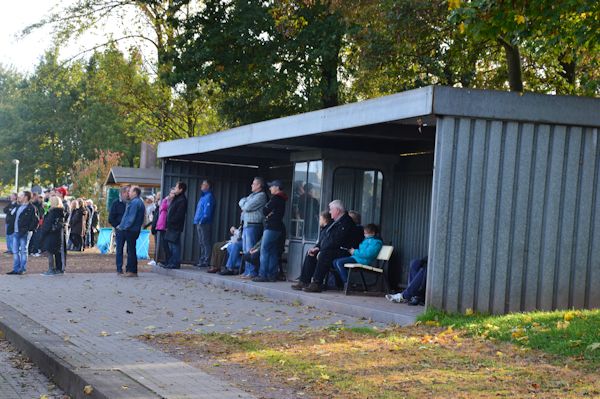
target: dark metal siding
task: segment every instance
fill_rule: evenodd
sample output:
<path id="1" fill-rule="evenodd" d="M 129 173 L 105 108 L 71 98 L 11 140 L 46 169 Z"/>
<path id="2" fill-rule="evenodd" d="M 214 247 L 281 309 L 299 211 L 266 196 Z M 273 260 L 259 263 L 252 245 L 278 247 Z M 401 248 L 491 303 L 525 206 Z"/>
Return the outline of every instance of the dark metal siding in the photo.
<path id="1" fill-rule="evenodd" d="M 430 263 L 428 279 L 428 305 L 451 311 L 463 311 L 469 307 L 482 312 L 500 313 L 525 310 L 600 306 L 600 239 L 600 147 L 598 129 L 569 126 L 462 118 L 438 117 L 430 244 Z"/>
<path id="2" fill-rule="evenodd" d="M 244 196 L 248 195 L 253 177 L 259 174 L 256 168 L 209 164 L 186 161 L 166 160 L 164 164 L 163 185 L 163 196 L 167 194 L 169 188 L 174 186 L 177 181 L 181 180 L 187 184 L 188 190 L 186 194 L 188 199 L 188 208 L 185 229 L 182 235 L 182 262 L 187 263 L 194 263 L 198 261 L 199 249 L 197 242 L 197 234 L 192 223 L 200 192 L 200 186 L 203 180 L 207 178 L 213 182 L 213 191 L 216 201 L 216 207 L 213 224 L 212 235 L 213 243 L 228 238 L 229 234 L 228 230 L 231 225 L 239 225 L 240 210 L 237 202 Z"/>

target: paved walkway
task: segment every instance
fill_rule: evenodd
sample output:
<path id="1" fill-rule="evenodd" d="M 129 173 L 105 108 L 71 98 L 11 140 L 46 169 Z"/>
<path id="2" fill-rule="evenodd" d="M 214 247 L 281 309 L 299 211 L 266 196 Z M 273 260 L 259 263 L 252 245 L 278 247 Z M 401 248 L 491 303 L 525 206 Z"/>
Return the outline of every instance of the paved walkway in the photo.
<path id="1" fill-rule="evenodd" d="M 43 395 L 47 395 L 47 399 L 61 398 L 64 393 L 44 376 L 37 367 L 29 362 L 14 349 L 6 340 L 0 339 L 0 398 L 5 399 L 26 399 L 39 398 Z"/>
<path id="2" fill-rule="evenodd" d="M 133 337 L 147 332 L 152 334 L 178 331 L 201 332 L 248 332 L 273 329 L 288 330 L 339 324 L 362 325 L 365 321 L 305 306 L 296 306 L 268 300 L 260 296 L 246 296 L 237 291 L 219 288 L 194 281 L 178 279 L 151 273 L 136 279 L 119 278 L 114 274 L 68 274 L 57 277 L 45 277 L 33 275 L 17 276 L 0 276 L 0 300 L 44 327 L 50 332 L 63 338 L 64 344 L 51 349 L 55 355 L 75 368 L 101 372 L 117 370 L 162 398 L 250 398 L 251 396 L 137 340 Z"/>

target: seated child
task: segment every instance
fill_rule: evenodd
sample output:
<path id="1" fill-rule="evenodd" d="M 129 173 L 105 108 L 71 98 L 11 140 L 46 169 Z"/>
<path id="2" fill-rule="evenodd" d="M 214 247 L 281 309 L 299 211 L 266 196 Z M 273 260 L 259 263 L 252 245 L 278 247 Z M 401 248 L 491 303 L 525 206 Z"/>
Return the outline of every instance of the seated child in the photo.
<path id="1" fill-rule="evenodd" d="M 358 263 L 368 265 L 375 260 L 383 245 L 382 239 L 378 237 L 379 229 L 377 225 L 373 224 L 369 224 L 364 227 L 364 239 L 356 250 L 353 248 L 349 249 L 350 257 L 339 258 L 334 260 L 333 264 L 344 284 L 347 284 L 348 274 L 347 270 L 343 265 L 347 263 Z"/>

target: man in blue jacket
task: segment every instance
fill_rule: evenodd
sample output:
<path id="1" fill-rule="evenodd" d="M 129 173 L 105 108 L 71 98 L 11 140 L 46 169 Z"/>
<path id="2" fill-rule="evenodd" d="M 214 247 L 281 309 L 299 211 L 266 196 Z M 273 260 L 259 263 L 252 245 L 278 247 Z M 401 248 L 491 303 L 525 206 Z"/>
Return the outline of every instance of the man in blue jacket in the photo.
<path id="1" fill-rule="evenodd" d="M 144 204 L 140 197 L 141 192 L 140 188 L 136 186 L 131 186 L 129 193 L 129 202 L 126 207 L 123 217 L 117 228 L 124 239 L 127 246 L 127 260 L 125 277 L 137 277 L 137 264 L 136 241 L 140 234 L 141 228 L 144 222 L 145 208 Z"/>
<path id="2" fill-rule="evenodd" d="M 200 250 L 199 253 L 199 258 L 196 267 L 208 267 L 211 256 L 212 245 L 211 238 L 212 234 L 211 229 L 215 205 L 214 197 L 212 191 L 212 186 L 210 180 L 204 180 L 201 185 L 201 191 L 202 193 L 197 205 L 193 222 L 197 229 Z"/>

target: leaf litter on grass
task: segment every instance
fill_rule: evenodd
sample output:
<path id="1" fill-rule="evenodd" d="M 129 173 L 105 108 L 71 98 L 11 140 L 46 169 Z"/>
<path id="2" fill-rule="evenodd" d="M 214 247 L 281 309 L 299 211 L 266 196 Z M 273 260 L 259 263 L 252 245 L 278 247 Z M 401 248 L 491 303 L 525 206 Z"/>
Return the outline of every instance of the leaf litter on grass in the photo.
<path id="1" fill-rule="evenodd" d="M 336 325 L 326 329 L 285 332 L 276 331 L 232 334 L 211 333 L 207 334 L 176 333 L 144 336 L 140 338 L 168 352 L 174 347 L 187 354 L 185 361 L 193 362 L 193 353 L 211 358 L 221 366 L 232 365 L 243 368 L 256 379 L 266 379 L 271 384 L 275 382 L 314 398 L 377 398 L 381 399 L 423 397 L 479 398 L 513 396 L 559 397 L 564 398 L 600 395 L 600 383 L 594 374 L 572 362 L 563 367 L 551 362 L 546 354 L 511 344 L 488 340 L 482 337 L 471 337 L 451 326 L 439 327 L 422 325 L 381 330 L 366 328 L 346 328 Z"/>

